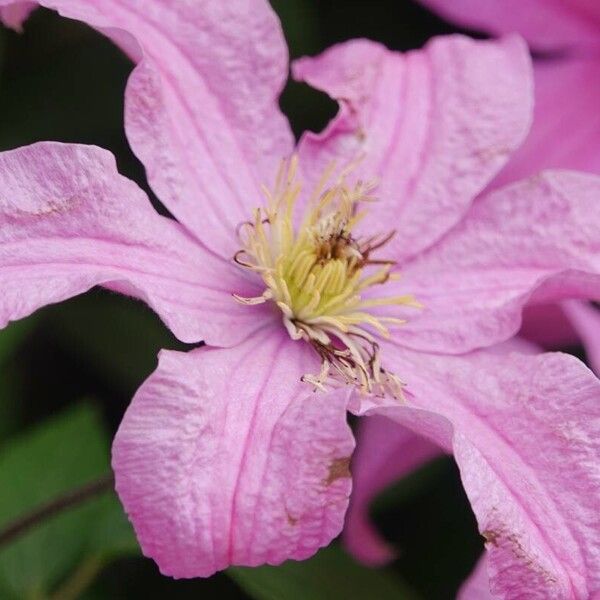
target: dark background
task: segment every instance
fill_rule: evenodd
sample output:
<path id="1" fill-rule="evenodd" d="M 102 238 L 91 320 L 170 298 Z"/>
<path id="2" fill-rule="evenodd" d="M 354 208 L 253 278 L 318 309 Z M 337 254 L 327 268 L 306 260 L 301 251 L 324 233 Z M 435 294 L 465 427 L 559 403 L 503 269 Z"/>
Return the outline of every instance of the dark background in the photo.
<path id="1" fill-rule="evenodd" d="M 174 581 L 160 576 L 153 562 L 142 558 L 114 497 L 93 502 L 88 511 L 79 509 L 31 532 L 10 548 L 0 549 L 0 598 L 213 598 L 427 598 L 452 598 L 476 561 L 483 545 L 451 459 L 440 459 L 389 490 L 374 504 L 373 515 L 386 538 L 399 549 L 399 559 L 384 570 L 373 573 L 356 566 L 337 545 L 305 563 L 290 563 L 280 569 L 236 570 L 206 580 Z M 40 312 L 0 333 L 0 526 L 26 510 L 108 469 L 108 444 L 133 393 L 154 368 L 159 348 L 183 348 L 143 304 L 97 289 L 83 296 Z M 40 140 L 92 143 L 109 149 L 117 156 L 120 170 L 146 188 L 143 169 L 127 146 L 122 124 L 124 86 L 132 65 L 110 42 L 80 23 L 65 20 L 48 11 L 37 10 L 20 35 L 0 28 L 0 151 Z M 346 0 L 277 0 L 272 3 L 282 19 L 292 57 L 317 53 L 334 43 L 355 37 L 368 37 L 400 51 L 420 47 L 432 36 L 453 32 L 452 28 L 409 0 L 352 1 Z M 337 107 L 330 99 L 302 84 L 290 83 L 280 101 L 296 132 L 322 129 Z"/>

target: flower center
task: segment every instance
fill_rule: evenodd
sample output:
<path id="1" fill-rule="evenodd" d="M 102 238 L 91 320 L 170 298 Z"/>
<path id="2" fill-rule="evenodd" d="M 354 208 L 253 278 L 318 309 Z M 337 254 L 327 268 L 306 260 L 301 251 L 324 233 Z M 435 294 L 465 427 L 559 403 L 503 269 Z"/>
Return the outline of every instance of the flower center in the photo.
<path id="1" fill-rule="evenodd" d="M 334 170 L 333 164 L 326 170 L 308 202 L 300 227 L 294 227 L 294 210 L 300 194 L 300 184 L 296 181 L 297 157 L 290 160 L 283 162 L 272 191 L 265 188 L 266 206 L 254 211 L 253 220 L 242 224 L 238 231 L 242 248 L 234 257 L 237 264 L 260 275 L 266 287 L 261 296 L 248 298 L 233 294 L 238 302 L 249 305 L 273 302 L 281 309 L 284 324 L 292 340 L 307 340 L 321 357 L 322 367 L 320 373 L 304 375 L 303 380 L 322 390 L 328 385 L 351 384 L 363 393 L 380 395 L 389 394 L 401 400 L 403 384 L 397 376 L 382 367 L 379 347 L 374 333 L 388 338 L 389 332 L 386 324 L 402 324 L 405 320 L 395 317 L 373 315 L 372 307 L 387 305 L 421 307 L 411 295 L 384 297 L 364 297 L 367 288 L 381 285 L 398 276 L 390 272 L 395 262 L 373 258 L 373 253 L 383 247 L 393 236 L 394 232 L 365 238 L 355 237 L 353 231 L 366 212 L 358 210 L 359 204 L 375 200 L 371 195 L 376 185 L 359 181 L 351 187 L 345 182 L 352 168 L 344 170 L 332 185 L 327 185 Z"/>

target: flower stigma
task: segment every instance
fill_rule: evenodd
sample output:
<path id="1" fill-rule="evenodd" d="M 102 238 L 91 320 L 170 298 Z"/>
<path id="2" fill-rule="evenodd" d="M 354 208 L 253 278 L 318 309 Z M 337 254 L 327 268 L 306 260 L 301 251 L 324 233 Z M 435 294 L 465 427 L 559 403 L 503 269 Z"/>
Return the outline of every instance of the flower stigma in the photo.
<path id="1" fill-rule="evenodd" d="M 294 212 L 302 188 L 297 179 L 297 156 L 281 163 L 273 190 L 263 187 L 266 203 L 264 207 L 255 209 L 252 220 L 239 225 L 238 234 L 242 247 L 233 258 L 238 265 L 260 275 L 266 287 L 259 297 L 244 297 L 234 294 L 234 298 L 242 304 L 251 305 L 273 302 L 281 311 L 284 325 L 293 340 L 304 340 L 310 343 L 322 361 L 319 374 L 308 374 L 303 377 L 304 381 L 323 391 L 329 386 L 353 385 L 362 393 L 382 396 L 389 394 L 400 401 L 403 397 L 403 383 L 397 375 L 383 368 L 375 332 L 384 337 L 390 336 L 387 324 L 401 325 L 406 320 L 390 316 L 376 316 L 369 311 L 374 307 L 387 305 L 421 307 L 412 295 L 363 298 L 364 291 L 399 277 L 392 271 L 395 261 L 373 258 L 372 254 L 389 242 L 395 232 L 364 238 L 355 236 L 352 232 L 366 214 L 366 210 L 358 210 L 360 204 L 374 201 L 372 194 L 377 183 L 357 181 L 352 187 L 346 181 L 354 165 L 350 165 L 330 184 L 335 165 L 330 165 L 325 171 L 308 201 L 299 228 L 294 225 Z"/>

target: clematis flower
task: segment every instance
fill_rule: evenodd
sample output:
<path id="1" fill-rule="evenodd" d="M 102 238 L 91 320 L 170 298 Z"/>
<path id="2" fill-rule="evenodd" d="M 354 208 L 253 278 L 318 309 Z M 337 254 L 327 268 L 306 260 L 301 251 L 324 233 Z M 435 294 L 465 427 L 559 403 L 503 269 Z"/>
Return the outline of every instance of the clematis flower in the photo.
<path id="1" fill-rule="evenodd" d="M 455 456 L 480 527 L 488 540 L 493 587 L 508 596 L 540 592 L 549 598 L 582 598 L 599 589 L 599 381 L 581 363 L 569 356 L 478 350 L 510 339 L 519 328 L 523 304 L 596 295 L 600 286 L 600 216 L 596 211 L 600 178 L 569 172 L 548 172 L 475 200 L 526 136 L 531 114 L 531 73 L 527 50 L 518 38 L 479 43 L 460 36 L 432 40 L 424 50 L 401 55 L 367 40 L 354 40 L 293 64 L 293 74 L 339 100 L 340 112 L 322 134 L 305 134 L 296 147 L 276 101 L 287 74 L 287 53 L 279 24 L 269 5 L 258 0 L 185 2 L 44 0 L 40 3 L 105 32 L 138 60 L 126 91 L 126 131 L 133 149 L 146 167 L 150 185 L 178 221 L 158 216 L 138 187 L 118 174 L 111 154 L 96 147 L 43 143 L 0 154 L 0 324 L 98 285 L 145 300 L 183 342 L 207 342 L 189 353 L 161 352 L 158 367 L 134 396 L 113 443 L 113 461 L 117 490 L 146 555 L 155 559 L 164 574 L 180 577 L 207 576 L 231 564 L 254 565 L 308 557 L 340 532 L 351 488 L 349 463 L 354 444 L 345 414 L 383 414 L 428 437 Z"/>
<path id="2" fill-rule="evenodd" d="M 600 4 L 592 0 L 568 0 L 558 3 L 549 3 L 542 0 L 482 0 L 420 0 L 424 4 L 444 17 L 460 24 L 494 34 L 518 33 L 524 37 L 538 57 L 534 62 L 535 88 L 535 108 L 532 128 L 526 141 L 492 184 L 494 188 L 513 182 L 547 168 L 568 168 L 600 173 L 600 34 Z M 597 351 L 587 346 L 588 332 L 591 327 L 600 335 L 600 316 L 588 304 L 573 302 L 566 304 L 529 307 L 526 311 L 521 335 L 548 349 L 567 348 L 583 341 L 592 359 Z M 600 363 L 590 362 L 599 373 Z"/>
<path id="3" fill-rule="evenodd" d="M 548 168 L 573 168 L 600 174 L 600 4 L 583 0 L 569 0 L 559 3 L 549 3 L 542 0 L 421 0 L 423 4 L 451 21 L 496 35 L 518 33 L 524 37 L 537 57 L 534 61 L 535 103 L 532 127 L 525 142 L 513 155 L 508 164 L 491 183 L 488 189 L 498 188 Z M 368 564 L 381 564 L 391 559 L 393 552 L 369 522 L 368 506 L 379 491 L 440 451 L 437 447 L 380 417 L 360 422 L 359 447 L 354 463 L 355 490 L 345 529 L 346 544 L 353 554 Z M 600 374 L 600 311 L 591 304 L 580 301 L 565 301 L 555 304 L 536 304 L 525 307 L 520 335 L 545 349 L 567 349 L 582 343 L 586 351 L 588 364 Z"/>

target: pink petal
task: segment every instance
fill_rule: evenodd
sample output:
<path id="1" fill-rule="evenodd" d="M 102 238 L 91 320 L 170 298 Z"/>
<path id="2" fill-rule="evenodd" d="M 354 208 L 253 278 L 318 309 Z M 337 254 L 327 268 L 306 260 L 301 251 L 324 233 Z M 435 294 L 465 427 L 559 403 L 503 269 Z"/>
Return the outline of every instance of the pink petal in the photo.
<path id="1" fill-rule="evenodd" d="M 510 162 L 493 183 L 494 188 L 549 167 L 564 167 L 600 173 L 600 154 L 597 150 L 600 146 L 600 113 L 597 108 L 600 104 L 600 61 L 592 59 L 572 59 L 563 60 L 538 61 L 535 68 L 536 94 L 535 116 L 533 126 L 525 143 L 515 154 Z M 576 345 L 579 339 L 560 305 L 528 306 L 524 312 L 521 334 L 549 349 L 558 349 Z"/>
<path id="2" fill-rule="evenodd" d="M 517 32 L 524 36 L 535 48 L 547 50 L 554 50 L 577 46 L 600 47 L 600 4 L 595 0 L 562 0 L 558 1 L 540 0 L 419 0 L 424 4 L 447 19 L 468 27 L 497 34 Z"/>
<path id="3" fill-rule="evenodd" d="M 375 496 L 389 485 L 407 475 L 412 471 L 441 453 L 438 446 L 387 417 L 376 415 L 360 419 L 357 440 L 357 445 L 352 464 L 353 481 L 354 487 L 344 529 L 344 540 L 347 548 L 358 560 L 373 566 L 380 566 L 393 559 L 395 554 L 394 549 L 390 547 L 371 523 L 369 512 L 369 507 Z M 513 338 L 509 343 L 492 347 L 489 351 L 504 355 L 512 350 L 533 355 L 539 351 L 535 346 L 519 338 Z"/>
<path id="4" fill-rule="evenodd" d="M 418 354 L 385 345 L 384 350 L 399 376 L 407 382 L 407 404 L 378 410 L 452 450 L 460 469 L 464 486 L 487 544 L 492 592 L 502 598 L 585 599 L 600 591 L 600 381 L 576 358 L 561 354 L 528 355 L 513 353 L 506 355 L 482 352 L 462 357 Z"/>
<path id="5" fill-rule="evenodd" d="M 266 0 L 205 0 L 199 3 L 167 0 L 39 0 L 41 5 L 58 10 L 63 16 L 81 20 L 112 37 L 132 55 L 134 46 L 123 32 L 131 33 L 141 48 L 143 59 L 131 75 L 126 92 L 126 131 L 134 151 L 146 167 L 149 182 L 159 198 L 177 219 L 214 251 L 228 259 L 239 249 L 235 234 L 236 226 L 251 217 L 252 208 L 262 203 L 260 184 L 271 184 L 281 159 L 292 152 L 293 139 L 288 123 L 279 110 L 277 100 L 287 77 L 287 52 L 279 21 Z"/>
<path id="6" fill-rule="evenodd" d="M 190 238 L 178 224 L 157 214 L 142 191 L 132 182 L 118 174 L 113 155 L 97 147 L 49 143 L 41 143 L 0 154 L 0 326 L 25 316 L 47 304 L 57 302 L 86 291 L 98 283 L 144 300 L 156 311 L 179 338 L 189 343 L 204 339 L 214 344 L 229 345 L 243 339 L 260 324 L 256 313 L 238 305 L 231 296 L 231 291 L 251 290 L 229 264 L 212 256 Z"/>
<path id="7" fill-rule="evenodd" d="M 339 114 L 322 134 L 305 134 L 299 146 L 300 161 L 315 177 L 333 158 L 344 164 L 362 155 L 359 173 L 366 178 L 379 177 L 377 193 L 380 202 L 373 206 L 365 222 L 365 230 L 380 231 L 383 223 L 398 231 L 387 252 L 400 259 L 414 255 L 429 246 L 461 218 L 475 197 L 493 178 L 524 139 L 530 124 L 532 108 L 532 80 L 530 60 L 525 45 L 515 37 L 495 42 L 478 42 L 459 36 L 433 39 L 423 50 L 400 54 L 368 40 L 357 40 L 335 46 L 316 58 L 302 58 L 293 65 L 294 76 L 328 93 L 340 102 Z"/>
<path id="8" fill-rule="evenodd" d="M 419 311 L 411 311 L 408 323 L 397 330 L 394 341 L 421 350 L 450 353 L 463 352 L 507 339 L 519 330 L 522 307 L 530 300 L 535 303 L 550 303 L 569 298 L 600 298 L 600 214 L 597 201 L 600 196 L 600 177 L 557 171 L 546 173 L 490 194 L 478 201 L 465 220 L 447 235 L 442 241 L 416 260 L 403 267 L 400 281 L 386 284 L 390 293 L 410 291 L 425 307 Z"/>
<path id="9" fill-rule="evenodd" d="M 600 376 L 600 310 L 592 304 L 574 301 L 570 301 L 562 304 L 561 306 L 570 320 L 571 323 L 577 332 L 585 348 L 589 366 Z"/>
<path id="10" fill-rule="evenodd" d="M 467 580 L 461 588 L 457 597 L 460 600 L 493 600 L 499 597 L 492 595 L 490 588 L 490 584 L 487 566 L 487 557 L 485 554 L 478 562 L 474 570 Z"/>
<path id="11" fill-rule="evenodd" d="M 0 22 L 5 26 L 21 32 L 23 24 L 27 19 L 32 10 L 36 7 L 36 2 L 22 1 L 12 3 L 0 8 Z"/>
<path id="12" fill-rule="evenodd" d="M 141 387 L 125 415 L 113 445 L 113 461 L 117 490 L 133 524 L 145 554 L 156 560 L 163 574 L 179 577 L 207 576 L 230 565 L 278 564 L 289 558 L 305 559 L 340 533 L 351 487 L 348 466 L 354 443 L 345 416 L 347 393 L 314 394 L 299 378 L 319 366 L 308 344 L 292 342 L 282 328 L 272 328 L 231 350 L 199 349 L 186 354 L 162 351 L 158 369 Z"/>
<path id="13" fill-rule="evenodd" d="M 562 304 L 539 304 L 541 305 L 526 306 L 523 311 L 523 320 L 519 335 L 549 350 L 565 349 L 579 344 L 579 339 L 570 321 L 562 308 Z"/>
<path id="14" fill-rule="evenodd" d="M 517 151 L 507 166 L 492 183 L 496 187 L 527 177 L 547 168 L 566 168 L 600 173 L 600 109 L 600 57 L 599 58 L 535 61 L 535 106 L 533 126 L 525 143 Z M 600 25 L 597 34 L 600 41 Z"/>
<path id="15" fill-rule="evenodd" d="M 352 465 L 354 488 L 344 530 L 344 541 L 347 548 L 358 560 L 373 566 L 378 566 L 386 563 L 394 557 L 394 551 L 380 535 L 371 522 L 369 508 L 376 495 L 392 484 L 440 453 L 438 447 L 388 418 L 379 416 L 361 419 L 357 439 L 357 448 Z"/>
<path id="16" fill-rule="evenodd" d="M 600 311 L 591 304 L 585 302 L 573 300 L 551 305 L 537 305 L 525 307 L 523 314 L 523 323 L 519 334 L 547 349 L 565 349 L 582 344 L 586 351 L 587 363 L 596 373 L 600 375 Z"/>

